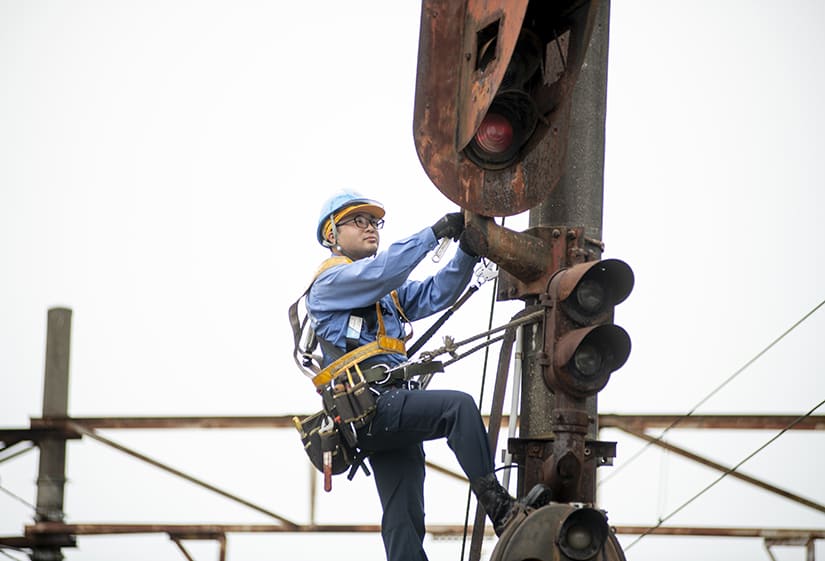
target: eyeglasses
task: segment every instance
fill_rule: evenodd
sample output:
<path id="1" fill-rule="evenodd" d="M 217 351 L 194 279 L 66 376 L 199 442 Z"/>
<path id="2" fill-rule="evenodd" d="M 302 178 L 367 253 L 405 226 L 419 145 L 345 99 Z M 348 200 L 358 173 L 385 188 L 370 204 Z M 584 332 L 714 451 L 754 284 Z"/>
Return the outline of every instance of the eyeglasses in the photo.
<path id="1" fill-rule="evenodd" d="M 338 226 L 354 223 L 356 227 L 362 230 L 366 230 L 371 225 L 374 229 L 379 230 L 383 228 L 384 220 L 369 217 L 362 215 L 357 215 L 353 219 L 345 221 L 339 223 Z"/>

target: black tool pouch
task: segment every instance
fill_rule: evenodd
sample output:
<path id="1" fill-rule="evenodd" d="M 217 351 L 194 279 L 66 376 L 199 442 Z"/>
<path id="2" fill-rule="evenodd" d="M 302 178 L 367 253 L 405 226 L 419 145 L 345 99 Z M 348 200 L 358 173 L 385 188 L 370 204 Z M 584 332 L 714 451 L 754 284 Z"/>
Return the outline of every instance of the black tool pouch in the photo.
<path id="1" fill-rule="evenodd" d="M 368 425 L 376 410 L 376 397 L 370 388 L 359 368 L 355 366 L 356 372 L 354 376 L 350 370 L 335 378 L 324 392 L 324 402 L 327 411 L 337 424 L 343 426 L 350 426 L 354 431 Z"/>
<path id="2" fill-rule="evenodd" d="M 338 429 L 323 410 L 303 419 L 293 416 L 293 422 L 300 435 L 306 454 L 314 467 L 323 473 L 324 469 L 324 461 L 323 456 L 325 451 L 331 453 L 331 468 L 333 474 L 339 474 L 349 469 L 356 457 L 356 451 L 344 441 L 342 440 Z"/>
<path id="3" fill-rule="evenodd" d="M 355 365 L 355 376 L 350 369 L 339 375 L 320 392 L 323 403 L 323 410 L 302 420 L 294 416 L 293 421 L 301 436 L 305 451 L 314 467 L 324 473 L 324 455 L 328 453 L 328 464 L 332 474 L 339 474 L 350 468 L 348 479 L 352 479 L 360 467 L 369 475 L 369 471 L 364 462 L 366 456 L 357 446 L 357 430 L 369 424 L 376 410 L 376 396 L 371 390 L 359 367 Z"/>

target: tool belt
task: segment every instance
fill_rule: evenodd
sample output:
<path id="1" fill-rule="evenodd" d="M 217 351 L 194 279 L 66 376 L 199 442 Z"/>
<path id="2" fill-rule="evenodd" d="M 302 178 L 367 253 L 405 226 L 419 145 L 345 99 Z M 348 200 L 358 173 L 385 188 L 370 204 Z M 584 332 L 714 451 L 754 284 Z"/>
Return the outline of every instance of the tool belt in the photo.
<path id="1" fill-rule="evenodd" d="M 408 383 L 412 377 L 443 371 L 443 363 L 436 361 L 421 363 L 411 363 L 392 368 L 382 363 L 363 369 L 357 364 L 335 378 L 318 392 L 322 395 L 323 410 L 303 419 L 294 416 L 293 421 L 299 433 L 306 452 L 313 466 L 325 475 L 325 490 L 331 490 L 331 475 L 337 475 L 349 469 L 348 479 L 352 479 L 359 468 L 371 475 L 364 461 L 367 455 L 358 448 L 357 430 L 369 424 L 375 414 L 377 395 L 376 388 L 387 387 L 398 387 Z"/>
<path id="2" fill-rule="evenodd" d="M 385 364 L 378 364 L 363 369 L 357 363 L 336 377 L 319 391 L 322 398 L 324 411 L 343 434 L 348 444 L 354 448 L 357 444 L 357 430 L 369 424 L 376 410 L 376 393 L 374 387 L 401 386 L 409 382 L 413 377 L 443 371 L 443 363 L 436 361 L 403 364 L 393 368 Z"/>

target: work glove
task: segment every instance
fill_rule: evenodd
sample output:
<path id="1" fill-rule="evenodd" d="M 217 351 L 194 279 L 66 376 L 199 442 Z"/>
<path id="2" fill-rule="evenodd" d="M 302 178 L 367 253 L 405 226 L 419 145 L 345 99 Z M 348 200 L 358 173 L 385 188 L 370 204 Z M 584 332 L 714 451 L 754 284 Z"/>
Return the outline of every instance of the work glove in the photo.
<path id="1" fill-rule="evenodd" d="M 457 241 L 464 230 L 464 220 L 463 213 L 459 212 L 449 213 L 440 219 L 431 227 L 435 236 L 437 239 L 446 238 L 450 238 Z"/>
<path id="2" fill-rule="evenodd" d="M 466 232 L 462 232 L 459 238 L 459 246 L 462 251 L 468 255 L 472 257 L 479 257 L 479 252 L 473 246 L 472 238 L 468 236 Z"/>

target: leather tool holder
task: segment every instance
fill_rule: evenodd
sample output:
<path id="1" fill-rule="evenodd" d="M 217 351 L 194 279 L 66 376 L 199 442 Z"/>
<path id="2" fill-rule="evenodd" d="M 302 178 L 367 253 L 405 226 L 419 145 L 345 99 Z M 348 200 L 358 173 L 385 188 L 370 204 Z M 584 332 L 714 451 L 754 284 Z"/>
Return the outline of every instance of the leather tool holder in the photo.
<path id="1" fill-rule="evenodd" d="M 335 412 L 333 418 L 338 425 L 350 425 L 356 430 L 368 424 L 376 410 L 376 397 L 370 388 L 359 368 L 356 367 L 356 377 L 349 371 L 337 378 L 331 385 L 330 389 L 332 396 L 332 405 Z M 329 400 L 325 398 L 325 403 Z"/>

